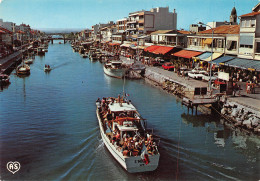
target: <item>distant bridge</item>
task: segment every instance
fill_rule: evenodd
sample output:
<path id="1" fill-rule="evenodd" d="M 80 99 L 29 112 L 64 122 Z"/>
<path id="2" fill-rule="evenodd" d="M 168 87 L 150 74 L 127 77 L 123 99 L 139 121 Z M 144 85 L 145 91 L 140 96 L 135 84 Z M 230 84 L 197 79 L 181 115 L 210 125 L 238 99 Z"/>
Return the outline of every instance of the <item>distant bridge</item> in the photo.
<path id="1" fill-rule="evenodd" d="M 64 44 L 65 44 L 67 40 L 75 40 L 72 38 L 66 38 L 65 35 L 59 35 L 59 37 L 52 37 L 55 35 L 50 35 L 52 36 L 48 36 L 48 37 L 44 39 L 47 40 L 51 41 L 52 45 L 53 44 L 53 40 L 64 40 Z"/>

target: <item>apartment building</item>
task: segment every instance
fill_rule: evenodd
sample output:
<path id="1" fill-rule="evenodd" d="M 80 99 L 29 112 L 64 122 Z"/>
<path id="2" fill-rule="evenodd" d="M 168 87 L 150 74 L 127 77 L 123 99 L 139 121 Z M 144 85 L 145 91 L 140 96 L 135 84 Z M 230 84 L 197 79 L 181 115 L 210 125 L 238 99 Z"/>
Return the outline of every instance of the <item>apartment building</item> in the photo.
<path id="1" fill-rule="evenodd" d="M 124 19 L 117 20 L 116 23 L 117 29 L 117 33 L 125 33 L 126 32 L 127 24 L 127 18 L 122 18 Z"/>
<path id="2" fill-rule="evenodd" d="M 92 26 L 92 30 L 91 35 L 94 40 L 96 40 L 101 38 L 100 35 L 101 32 L 100 31 L 102 28 L 113 25 L 115 23 L 112 21 L 110 21 L 106 24 L 102 24 L 100 23 Z"/>
<path id="3" fill-rule="evenodd" d="M 153 8 L 149 11 L 144 10 L 131 13 L 129 13 L 129 15 L 127 19 L 127 23 L 126 31 L 127 35 L 146 34 L 148 34 L 154 31 L 159 30 L 176 30 L 177 26 L 177 14 L 174 8 L 174 12 L 169 12 L 169 7 L 156 7 L 158 8 Z"/>
<path id="4" fill-rule="evenodd" d="M 213 52 L 219 53 L 223 53 L 227 54 L 236 55 L 238 54 L 239 36 L 239 29 L 240 29 L 239 25 L 224 25 L 219 27 L 208 30 L 202 31 L 195 35 L 189 35 L 187 36 L 188 40 L 187 44 L 187 48 L 191 50 L 202 51 L 207 51 L 211 52 L 211 47 L 213 43 Z M 213 32 L 213 40 L 212 37 L 212 30 Z"/>
<path id="5" fill-rule="evenodd" d="M 186 48 L 187 44 L 187 35 L 192 34 L 188 31 L 184 31 L 170 30 L 159 30 L 152 33 L 151 34 L 151 39 L 152 43 L 156 44 L 167 45 L 183 48 Z"/>
<path id="6" fill-rule="evenodd" d="M 111 41 L 112 39 L 112 35 L 116 33 L 117 31 L 117 26 L 115 25 L 109 25 L 100 29 L 101 37 L 102 42 Z"/>
<path id="7" fill-rule="evenodd" d="M 240 16 L 240 38 L 239 51 L 238 56 L 242 58 L 255 59 L 260 60 L 260 3 L 259 3 L 251 10 L 254 10 L 250 13 L 246 14 Z"/>

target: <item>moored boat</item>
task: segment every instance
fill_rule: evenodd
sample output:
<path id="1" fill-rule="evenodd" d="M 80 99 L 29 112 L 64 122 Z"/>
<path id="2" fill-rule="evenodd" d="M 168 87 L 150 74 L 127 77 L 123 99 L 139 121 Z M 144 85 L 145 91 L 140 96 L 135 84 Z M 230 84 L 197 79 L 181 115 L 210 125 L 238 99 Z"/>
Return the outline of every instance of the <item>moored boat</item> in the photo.
<path id="1" fill-rule="evenodd" d="M 6 85 L 10 83 L 10 77 L 6 74 L 0 74 L 0 84 L 2 85 Z"/>
<path id="2" fill-rule="evenodd" d="M 17 75 L 29 75 L 30 73 L 30 66 L 26 64 L 23 64 L 19 66 L 16 68 L 16 71 Z"/>
<path id="3" fill-rule="evenodd" d="M 33 63 L 33 59 L 30 58 L 26 60 L 23 62 L 26 64 L 32 64 Z"/>
<path id="4" fill-rule="evenodd" d="M 125 73 L 125 68 L 123 68 L 122 63 L 121 61 L 110 61 L 112 62 L 105 63 L 103 67 L 104 73 L 109 76 L 117 78 L 123 78 L 123 77 Z"/>
<path id="5" fill-rule="evenodd" d="M 99 124 L 101 137 L 105 145 L 109 151 L 112 155 L 124 169 L 131 173 L 151 171 L 155 170 L 158 166 L 160 155 L 158 150 L 157 145 L 152 135 L 148 133 L 145 127 L 145 123 L 141 116 L 131 102 L 119 96 L 118 98 L 104 98 L 101 100 L 98 99 L 96 103 L 97 107 L 96 112 Z"/>
<path id="6" fill-rule="evenodd" d="M 86 53 L 82 54 L 83 59 L 84 58 L 87 58 L 88 57 L 88 53 Z"/>

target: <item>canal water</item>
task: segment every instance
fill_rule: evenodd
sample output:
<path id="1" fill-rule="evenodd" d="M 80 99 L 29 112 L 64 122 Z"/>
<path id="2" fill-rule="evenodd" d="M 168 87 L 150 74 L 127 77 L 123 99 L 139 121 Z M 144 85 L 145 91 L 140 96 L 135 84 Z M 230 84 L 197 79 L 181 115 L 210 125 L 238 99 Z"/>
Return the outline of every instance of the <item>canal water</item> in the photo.
<path id="1" fill-rule="evenodd" d="M 37 56 L 31 67 L 31 75 L 23 78 L 17 77 L 13 72 L 11 76 L 11 85 L 0 92 L 0 138 L 1 180 L 106 180 L 245 180 L 259 180 L 259 157 L 260 141 L 259 137 L 243 135 L 243 133 L 231 131 L 220 124 L 217 116 L 193 116 L 187 113 L 187 109 L 181 105 L 180 101 L 174 97 L 155 87 L 148 84 L 143 80 L 126 80 L 125 89 L 132 101 L 143 117 L 147 119 L 148 125 L 160 139 L 159 151 L 161 155 L 158 169 L 153 172 L 132 174 L 128 173 L 116 162 L 102 143 L 95 111 L 95 102 L 98 97 L 116 96 L 123 91 L 123 80 L 107 77 L 103 72 L 102 65 L 98 62 L 92 62 L 88 59 L 81 58 L 79 54 L 73 52 L 69 44 L 60 44 L 54 40 L 54 45 L 50 44 L 48 53 L 42 57 Z M 20 170 L 14 174 L 7 171 L 6 164 L 10 161 L 18 161 L 21 165 Z M 49 64 L 53 69 L 49 74 L 42 71 L 45 64 Z"/>

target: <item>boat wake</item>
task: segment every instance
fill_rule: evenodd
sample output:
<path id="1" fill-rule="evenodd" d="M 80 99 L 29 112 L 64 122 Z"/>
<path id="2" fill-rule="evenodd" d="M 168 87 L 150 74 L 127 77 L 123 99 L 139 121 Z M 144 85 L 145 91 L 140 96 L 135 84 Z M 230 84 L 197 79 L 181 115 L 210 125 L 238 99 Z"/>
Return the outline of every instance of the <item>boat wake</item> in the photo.
<path id="1" fill-rule="evenodd" d="M 55 66 L 52 67 L 52 70 L 65 66 L 71 64 L 70 62 L 66 62 L 59 65 Z"/>
<path id="2" fill-rule="evenodd" d="M 98 141 L 98 145 L 95 151 L 96 153 L 100 151 L 104 146 L 104 143 L 102 139 L 99 139 Z"/>

